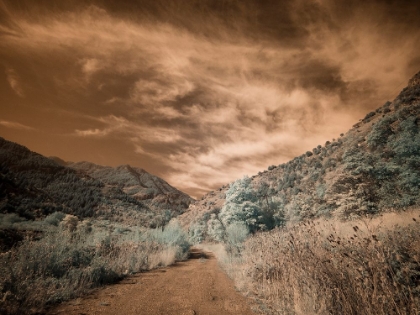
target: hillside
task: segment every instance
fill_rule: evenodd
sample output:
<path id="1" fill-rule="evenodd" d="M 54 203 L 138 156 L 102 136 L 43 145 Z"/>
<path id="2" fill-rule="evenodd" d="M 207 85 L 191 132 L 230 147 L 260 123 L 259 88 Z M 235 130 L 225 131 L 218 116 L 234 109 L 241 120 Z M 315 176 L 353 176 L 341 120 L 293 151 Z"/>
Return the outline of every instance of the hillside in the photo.
<path id="1" fill-rule="evenodd" d="M 115 221 L 124 221 L 128 223 L 149 226 L 163 225 L 173 217 L 183 212 L 188 206 L 192 199 L 188 196 L 172 187 L 161 179 L 142 170 L 124 166 L 114 168 L 99 166 L 89 163 L 67 163 L 57 158 L 47 158 L 15 143 L 0 138 L 0 213 L 15 213 L 24 218 L 29 219 L 41 218 L 58 211 L 78 216 L 82 218 L 89 217 L 108 219 Z"/>
<path id="2" fill-rule="evenodd" d="M 78 163 L 69 163 L 68 166 L 82 174 L 86 174 L 99 181 L 105 185 L 104 190 L 109 191 L 119 189 L 128 196 L 143 203 L 156 211 L 169 211 L 168 215 L 171 216 L 183 213 L 188 207 L 192 200 L 188 195 L 176 189 L 160 178 L 152 175 L 148 173 L 143 169 L 131 167 L 130 165 L 122 165 L 115 168 L 97 165 L 87 162 L 80 162 Z"/>
<path id="3" fill-rule="evenodd" d="M 183 226 L 189 227 L 191 237 L 197 241 L 204 239 L 222 240 L 227 227 L 235 223 L 244 222 L 250 231 L 265 230 L 282 225 L 289 221 L 297 221 L 324 216 L 329 217 L 333 216 L 342 219 L 353 219 L 381 212 L 408 208 L 420 204 L 420 73 L 417 73 L 409 82 L 393 102 L 387 102 L 375 111 L 369 113 L 357 123 L 345 134 L 341 134 L 339 138 L 328 141 L 284 164 L 274 165 L 252 177 L 245 177 L 209 193 L 191 205 L 188 211 L 180 217 Z"/>

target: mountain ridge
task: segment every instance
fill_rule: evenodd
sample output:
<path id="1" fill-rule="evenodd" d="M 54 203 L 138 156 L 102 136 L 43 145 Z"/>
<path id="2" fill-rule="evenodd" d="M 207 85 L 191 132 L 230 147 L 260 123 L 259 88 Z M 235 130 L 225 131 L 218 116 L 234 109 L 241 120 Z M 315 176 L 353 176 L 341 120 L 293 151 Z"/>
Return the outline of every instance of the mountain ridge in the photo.
<path id="1" fill-rule="evenodd" d="M 168 222 L 171 218 L 185 211 L 193 198 L 171 186 L 166 182 L 142 169 L 124 165 L 115 168 L 97 165 L 89 162 L 66 162 L 57 157 L 47 158 L 20 145 L 0 137 L 0 213 L 15 213 L 27 219 L 36 219 L 58 211 L 82 217 L 100 217 L 120 221 L 129 221 L 134 224 L 153 226 L 161 226 Z M 131 176 L 131 182 L 127 180 L 127 171 Z M 129 183 L 134 184 L 128 188 Z"/>

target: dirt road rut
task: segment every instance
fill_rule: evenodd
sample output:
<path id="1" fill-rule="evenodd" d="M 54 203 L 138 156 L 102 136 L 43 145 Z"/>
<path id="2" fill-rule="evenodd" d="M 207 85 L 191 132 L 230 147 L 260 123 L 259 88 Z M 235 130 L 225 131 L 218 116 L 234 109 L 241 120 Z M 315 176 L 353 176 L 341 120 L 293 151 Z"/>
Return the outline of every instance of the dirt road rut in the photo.
<path id="1" fill-rule="evenodd" d="M 86 297 L 70 301 L 60 305 L 50 311 L 49 315 L 55 314 L 86 315 L 94 314 L 153 315 L 157 314 L 168 315 L 249 315 L 254 314 L 247 303 L 246 299 L 235 290 L 232 282 L 219 268 L 216 260 L 212 254 L 203 252 L 197 249 L 193 249 L 189 261 L 180 262 L 168 268 L 137 274 L 127 278 L 120 283 L 108 286 Z"/>

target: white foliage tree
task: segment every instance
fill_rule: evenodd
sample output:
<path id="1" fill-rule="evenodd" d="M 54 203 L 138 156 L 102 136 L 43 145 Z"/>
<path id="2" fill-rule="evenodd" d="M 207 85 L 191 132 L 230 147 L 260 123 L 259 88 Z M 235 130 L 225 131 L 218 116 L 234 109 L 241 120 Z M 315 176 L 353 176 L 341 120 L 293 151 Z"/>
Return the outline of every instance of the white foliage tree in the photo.
<path id="1" fill-rule="evenodd" d="M 250 231 L 261 229 L 261 217 L 258 197 L 251 185 L 251 179 L 247 176 L 242 179 L 240 179 L 231 184 L 230 188 L 226 193 L 226 200 L 225 204 L 221 210 L 219 217 L 225 227 L 236 222 L 242 222 L 246 224 Z"/>
<path id="2" fill-rule="evenodd" d="M 225 233 L 224 228 L 222 223 L 216 215 L 217 214 L 211 214 L 211 216 L 207 223 L 207 230 L 208 236 L 214 240 L 215 241 L 222 242 L 224 238 Z"/>

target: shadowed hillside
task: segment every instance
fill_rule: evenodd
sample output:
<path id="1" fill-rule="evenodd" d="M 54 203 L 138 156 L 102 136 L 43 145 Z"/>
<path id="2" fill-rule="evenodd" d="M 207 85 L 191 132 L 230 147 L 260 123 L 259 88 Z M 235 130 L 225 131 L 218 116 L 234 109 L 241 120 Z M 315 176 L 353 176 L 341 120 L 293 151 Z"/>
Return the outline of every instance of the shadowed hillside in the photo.
<path id="1" fill-rule="evenodd" d="M 131 198 L 141 202 L 157 212 L 161 212 L 168 216 L 176 215 L 184 212 L 188 207 L 192 200 L 188 195 L 176 189 L 160 178 L 152 175 L 148 173 L 143 169 L 131 167 L 130 165 L 122 165 L 115 168 L 97 165 L 87 162 L 81 162 L 77 163 L 68 163 L 69 167 L 76 170 L 81 174 L 86 174 L 99 181 L 105 185 L 104 190 L 106 191 L 120 190 Z"/>
<path id="2" fill-rule="evenodd" d="M 103 184 L 95 179 L 79 175 L 73 170 L 58 164 L 52 160 L 33 152 L 22 146 L 4 139 L 0 137 L 0 213 L 16 213 L 25 218 L 33 219 L 47 215 L 56 211 L 60 211 L 81 216 L 95 216 L 95 209 L 104 201 L 105 197 L 102 192 Z"/>
<path id="3" fill-rule="evenodd" d="M 82 217 L 91 217 L 123 221 L 128 223 L 149 226 L 162 226 L 175 216 L 185 211 L 192 199 L 187 195 L 175 189 L 161 179 L 150 174 L 143 170 L 133 168 L 127 165 L 115 168 L 100 166 L 88 162 L 74 163 L 67 163 L 57 158 L 47 158 L 15 143 L 0 138 L 0 214 L 14 213 L 26 219 L 34 219 L 44 217 L 55 212 L 61 212 Z"/>
<path id="4" fill-rule="evenodd" d="M 357 123 L 345 134 L 324 143 L 284 164 L 271 166 L 254 176 L 240 179 L 206 195 L 191 205 L 188 212 L 181 216 L 184 226 L 189 226 L 191 237 L 196 240 L 221 240 L 225 238 L 226 229 L 234 223 L 243 222 L 250 231 L 265 230 L 284 225 L 287 221 L 296 221 L 319 217 L 337 217 L 341 219 L 354 219 L 379 212 L 409 208 L 420 204 L 420 73 L 417 73 L 393 102 L 387 102 L 375 111 L 369 113 Z"/>
<path id="5" fill-rule="evenodd" d="M 86 294 L 93 288 L 120 280 L 130 274 L 169 265 L 178 260 L 186 259 L 189 246 L 186 233 L 181 229 L 175 220 L 166 225 L 171 219 L 184 211 L 192 200 L 189 196 L 175 189 L 161 179 L 141 170 L 126 165 L 115 168 L 99 166 L 91 163 L 69 163 L 57 158 L 47 158 L 15 143 L 0 139 L 0 314 L 43 314 L 49 305 Z"/>

